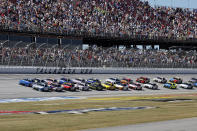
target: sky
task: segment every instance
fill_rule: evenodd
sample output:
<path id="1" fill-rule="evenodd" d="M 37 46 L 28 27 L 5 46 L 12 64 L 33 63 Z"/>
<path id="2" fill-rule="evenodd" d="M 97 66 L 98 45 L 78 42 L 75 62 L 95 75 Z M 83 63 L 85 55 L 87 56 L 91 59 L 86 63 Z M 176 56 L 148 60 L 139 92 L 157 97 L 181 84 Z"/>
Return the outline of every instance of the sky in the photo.
<path id="1" fill-rule="evenodd" d="M 169 6 L 172 7 L 170 6 L 177 7 L 188 8 L 192 8 L 197 9 L 197 0 L 141 0 L 144 1 L 149 1 L 150 5 L 154 6 L 155 5 Z"/>

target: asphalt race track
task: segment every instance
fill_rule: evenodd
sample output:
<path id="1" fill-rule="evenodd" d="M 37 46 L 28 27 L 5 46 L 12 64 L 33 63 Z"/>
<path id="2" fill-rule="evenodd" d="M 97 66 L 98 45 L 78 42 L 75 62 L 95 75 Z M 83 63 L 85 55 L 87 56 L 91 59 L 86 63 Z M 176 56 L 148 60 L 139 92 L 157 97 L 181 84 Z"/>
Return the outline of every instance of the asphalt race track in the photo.
<path id="1" fill-rule="evenodd" d="M 83 131 L 196 131 L 197 129 L 196 125 L 197 123 L 197 118 L 187 118 L 189 119 L 174 120 L 159 122 L 148 123 L 142 124 L 133 125 L 123 126 L 116 127 L 102 128 L 86 130 Z"/>
<path id="2" fill-rule="evenodd" d="M 164 75 L 144 74 L 146 75 L 140 74 L 123 74 L 119 75 L 109 74 L 69 74 L 64 75 L 56 74 L 27 74 L 29 75 L 23 74 L 25 75 L 19 74 L 1 74 L 0 77 L 0 99 L 15 98 L 25 98 L 40 97 L 44 97 L 65 96 L 71 96 L 96 97 L 118 96 L 127 96 L 144 95 L 165 94 L 169 94 L 190 93 L 197 93 L 197 88 L 195 88 L 191 90 L 178 88 L 177 90 L 168 89 L 164 88 L 162 84 L 158 84 L 160 90 L 157 90 L 143 89 L 143 91 L 137 91 L 133 90 L 129 91 L 108 91 L 110 90 L 104 91 L 92 91 L 84 92 L 86 91 L 72 92 L 67 91 L 65 92 L 39 92 L 27 87 L 25 87 L 18 85 L 18 81 L 21 79 L 28 78 L 39 78 L 44 79 L 49 78 L 58 79 L 63 77 L 70 78 L 86 78 L 84 79 L 91 78 L 97 78 L 103 81 L 107 78 L 114 77 L 122 78 L 125 77 L 131 78 L 132 80 L 136 80 L 137 77 L 143 76 L 151 78 L 151 80 L 155 77 L 159 76 L 167 78 L 168 80 L 174 76 L 176 76 L 181 77 L 184 81 L 185 82 L 192 78 L 193 77 L 197 77 L 197 76 L 193 74 L 177 75 Z"/>

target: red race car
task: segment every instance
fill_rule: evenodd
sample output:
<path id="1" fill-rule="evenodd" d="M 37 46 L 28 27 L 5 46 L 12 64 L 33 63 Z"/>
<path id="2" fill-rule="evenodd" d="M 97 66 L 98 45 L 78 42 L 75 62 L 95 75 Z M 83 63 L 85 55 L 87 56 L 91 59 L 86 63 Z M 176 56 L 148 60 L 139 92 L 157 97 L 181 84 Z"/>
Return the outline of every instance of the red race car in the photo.
<path id="1" fill-rule="evenodd" d="M 73 83 L 64 83 L 60 86 L 64 88 L 64 90 L 71 91 L 76 91 L 77 89 Z"/>
<path id="2" fill-rule="evenodd" d="M 136 82 L 143 83 L 143 84 L 151 82 L 150 81 L 150 79 L 146 77 L 139 77 L 141 78 L 137 78 Z"/>
<path id="3" fill-rule="evenodd" d="M 133 81 L 129 78 L 123 78 L 121 81 L 122 85 L 123 84 L 133 83 Z"/>

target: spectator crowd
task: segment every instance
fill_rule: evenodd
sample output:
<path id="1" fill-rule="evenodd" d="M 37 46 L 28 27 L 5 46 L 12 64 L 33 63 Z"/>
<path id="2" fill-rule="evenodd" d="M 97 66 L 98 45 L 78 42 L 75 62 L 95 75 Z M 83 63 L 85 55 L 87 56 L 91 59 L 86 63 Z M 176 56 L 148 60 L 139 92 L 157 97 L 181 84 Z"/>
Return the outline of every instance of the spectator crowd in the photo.
<path id="1" fill-rule="evenodd" d="M 151 37 L 160 36 L 167 38 L 174 38 L 178 39 L 191 38 L 197 38 L 197 14 L 196 10 L 185 9 L 181 8 L 163 7 L 151 7 L 147 1 L 135 0 L 0 0 L 0 28 L 21 31 L 47 32 L 60 33 L 64 34 L 71 33 L 89 34 L 98 35 L 111 34 L 120 36 L 125 35 L 131 36 L 136 35 L 143 35 Z M 84 52 L 78 52 L 81 54 Z M 163 57 L 162 53 L 160 56 Z"/>
<path id="2" fill-rule="evenodd" d="M 190 50 L 192 51 L 187 51 L 179 50 L 181 51 L 168 50 L 164 50 L 146 49 L 148 50 L 130 48 L 132 49 L 118 49 L 113 47 L 104 49 L 103 47 L 95 47 L 84 50 L 76 48 L 71 49 L 67 48 L 60 48 L 56 47 L 52 48 L 32 48 L 34 47 L 27 48 L 19 47 L 15 48 L 7 47 L 2 47 L 0 50 L 0 60 L 2 65 L 14 65 L 37 66 L 70 67 L 156 67 L 160 68 L 165 67 L 197 67 L 197 55 L 196 51 Z"/>

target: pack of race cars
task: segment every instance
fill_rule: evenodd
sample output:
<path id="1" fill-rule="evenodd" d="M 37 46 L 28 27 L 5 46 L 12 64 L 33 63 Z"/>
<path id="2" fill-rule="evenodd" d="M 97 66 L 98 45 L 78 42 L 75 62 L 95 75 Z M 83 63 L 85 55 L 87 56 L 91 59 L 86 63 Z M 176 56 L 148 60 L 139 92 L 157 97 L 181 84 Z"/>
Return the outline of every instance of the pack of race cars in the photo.
<path id="1" fill-rule="evenodd" d="M 116 78 L 110 78 L 106 79 L 102 84 L 101 80 L 93 78 L 85 80 L 86 79 L 78 78 L 74 79 L 64 78 L 58 79 L 60 80 L 54 79 L 40 79 L 36 78 L 32 79 L 23 79 L 19 81 L 19 85 L 24 85 L 22 86 L 30 87 L 35 90 L 43 92 L 50 92 L 54 91 L 58 92 L 69 91 L 85 91 L 96 90 L 100 91 L 105 90 L 121 90 L 125 91 L 130 90 L 141 90 L 144 88 L 155 90 L 159 89 L 158 88 L 158 84 L 155 83 L 158 83 L 163 84 L 163 87 L 171 89 L 175 89 L 178 87 L 188 89 L 192 89 L 193 87 L 197 87 L 197 78 L 190 78 L 192 79 L 185 83 L 184 84 L 182 79 L 178 77 L 175 77 L 171 78 L 168 82 L 166 78 L 160 77 L 153 78 L 153 83 L 150 83 L 150 79 L 146 77 L 140 77 L 136 79 L 136 82 L 128 78 L 124 78 L 120 79 Z"/>

